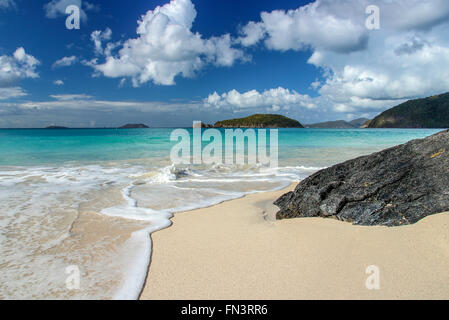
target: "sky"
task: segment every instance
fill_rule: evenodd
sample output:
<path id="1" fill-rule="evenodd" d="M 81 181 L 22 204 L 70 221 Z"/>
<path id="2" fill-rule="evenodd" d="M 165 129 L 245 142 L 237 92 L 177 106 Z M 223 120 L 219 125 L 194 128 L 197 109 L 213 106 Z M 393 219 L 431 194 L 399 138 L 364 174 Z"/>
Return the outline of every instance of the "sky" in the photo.
<path id="1" fill-rule="evenodd" d="M 207 123 L 259 113 L 273 113 L 285 115 L 306 124 L 334 120 L 350 120 L 362 117 L 372 118 L 381 112 L 410 99 L 431 96 L 449 91 L 449 0 L 317 0 L 313 1 L 267 0 L 132 0 L 0 0 L 0 128 L 35 128 L 56 125 L 72 127 L 115 127 L 128 123 L 144 123 L 153 127 L 188 127 L 197 119 Z M 79 27 L 75 25 L 79 11 Z"/>

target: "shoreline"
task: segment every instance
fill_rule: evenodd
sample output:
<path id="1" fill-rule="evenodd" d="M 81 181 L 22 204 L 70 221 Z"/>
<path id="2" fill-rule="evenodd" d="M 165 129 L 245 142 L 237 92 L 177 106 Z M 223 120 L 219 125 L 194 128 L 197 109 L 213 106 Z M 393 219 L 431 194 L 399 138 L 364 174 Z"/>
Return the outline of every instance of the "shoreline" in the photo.
<path id="1" fill-rule="evenodd" d="M 251 194 L 241 198 L 224 202 L 214 206 L 176 214 L 172 219 L 172 226 L 151 234 L 152 252 L 144 286 L 140 295 L 141 300 L 187 299 L 191 300 L 210 299 L 214 300 L 323 299 L 449 299 L 449 277 L 447 273 L 449 265 L 449 236 L 447 232 L 449 225 L 449 213 L 437 214 L 426 218 L 414 225 L 393 228 L 356 226 L 332 219 L 314 218 L 276 221 L 274 217 L 277 207 L 271 204 L 276 198 L 295 187 L 296 183 L 280 191 Z M 364 284 L 369 275 L 365 269 L 372 265 L 379 266 L 381 290 L 368 290 Z"/>

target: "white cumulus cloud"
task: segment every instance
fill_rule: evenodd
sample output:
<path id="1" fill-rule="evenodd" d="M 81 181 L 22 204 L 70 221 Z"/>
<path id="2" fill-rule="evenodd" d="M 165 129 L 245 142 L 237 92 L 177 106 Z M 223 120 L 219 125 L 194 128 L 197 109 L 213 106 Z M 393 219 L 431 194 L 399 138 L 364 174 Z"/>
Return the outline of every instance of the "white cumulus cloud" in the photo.
<path id="1" fill-rule="evenodd" d="M 375 112 L 395 105 L 408 99 L 436 94 L 449 91 L 449 10 L 449 1 L 443 0 L 359 0 L 355 1 L 339 0 L 317 0 L 312 3 L 290 11 L 278 10 L 270 12 L 262 12 L 260 21 L 251 21 L 241 29 L 240 43 L 245 46 L 251 46 L 262 42 L 268 49 L 281 51 L 292 50 L 311 51 L 309 62 L 322 70 L 322 79 L 310 85 L 322 95 L 315 99 L 316 104 L 330 106 L 337 112 Z M 375 4 L 380 8 L 380 30 L 369 31 L 365 26 L 367 6 Z"/>
<path id="2" fill-rule="evenodd" d="M 30 55 L 25 52 L 24 48 L 21 47 L 16 50 L 12 56 L 4 55 L 0 57 L 0 87 L 7 87 L 12 86 L 16 83 L 22 79 L 27 78 L 35 78 L 39 77 L 38 73 L 36 72 L 36 68 L 40 63 L 36 58 Z"/>
<path id="3" fill-rule="evenodd" d="M 44 5 L 44 9 L 45 11 L 46 17 L 50 19 L 54 19 L 58 18 L 62 16 L 67 16 L 66 11 L 67 7 L 72 5 L 76 6 L 81 9 L 80 10 L 80 15 L 81 19 L 85 21 L 87 18 L 87 16 L 85 12 L 82 8 L 82 0 L 52 0 Z"/>
<path id="4" fill-rule="evenodd" d="M 91 39 L 94 43 L 95 49 L 95 53 L 99 55 L 101 55 L 104 53 L 103 48 L 103 44 L 102 46 L 103 41 L 107 41 L 111 39 L 112 35 L 112 32 L 110 28 L 108 28 L 104 31 L 100 31 L 98 30 L 91 33 Z"/>
<path id="5" fill-rule="evenodd" d="M 210 95 L 203 101 L 205 105 L 209 107 L 238 109 L 253 108 L 263 108 L 268 107 L 274 111 L 278 111 L 284 107 L 301 107 L 311 109 L 316 107 L 312 98 L 307 95 L 302 95 L 293 90 L 290 90 L 280 87 L 279 88 L 271 89 L 260 92 L 256 90 L 253 90 L 241 93 L 236 90 L 232 90 L 226 93 L 220 95 L 216 92 Z"/>
<path id="6" fill-rule="evenodd" d="M 53 68 L 66 67 L 72 66 L 72 65 L 76 63 L 78 59 L 77 58 L 76 56 L 72 56 L 68 57 L 64 57 L 58 60 L 53 64 Z"/>
<path id="7" fill-rule="evenodd" d="M 239 41 L 244 45 L 248 46 L 253 45 L 262 40 L 269 49 L 285 51 L 291 49 L 296 50 L 300 50 L 312 48 L 324 49 L 336 52 L 344 53 L 361 50 L 365 47 L 367 38 L 365 25 L 359 23 L 362 19 L 355 21 L 349 17 L 339 14 L 341 10 L 340 6 L 347 7 L 349 0 L 344 3 L 340 2 L 336 5 L 330 5 L 330 1 L 317 1 L 294 10 L 277 10 L 270 12 L 261 12 L 261 22 L 250 22 L 242 28 L 242 36 Z"/>
<path id="8" fill-rule="evenodd" d="M 193 77 L 197 71 L 209 64 L 217 66 L 231 66 L 238 60 L 245 59 L 243 52 L 233 47 L 231 38 L 229 34 L 205 39 L 202 35 L 192 30 L 192 25 L 196 17 L 197 13 L 193 4 L 190 0 L 172 0 L 171 2 L 149 11 L 138 20 L 137 38 L 126 40 L 121 46 L 116 55 L 111 54 L 115 46 L 108 44 L 104 52 L 105 60 L 102 64 L 95 59 L 86 64 L 91 66 L 99 73 L 107 77 L 116 78 L 130 77 L 134 86 L 138 86 L 145 83 L 150 82 L 161 85 L 174 85 L 176 76 Z M 102 52 L 102 46 L 99 37 L 103 34 L 97 31 L 92 34 L 97 53 Z"/>
<path id="9" fill-rule="evenodd" d="M 77 6 L 80 10 L 80 16 L 83 21 L 87 21 L 87 16 L 86 11 L 91 11 L 98 12 L 100 8 L 99 5 L 93 4 L 86 1 L 78 0 L 52 0 L 44 5 L 44 10 L 47 18 L 51 19 L 55 19 L 61 17 L 67 16 L 66 10 L 68 6 L 72 5 Z"/>

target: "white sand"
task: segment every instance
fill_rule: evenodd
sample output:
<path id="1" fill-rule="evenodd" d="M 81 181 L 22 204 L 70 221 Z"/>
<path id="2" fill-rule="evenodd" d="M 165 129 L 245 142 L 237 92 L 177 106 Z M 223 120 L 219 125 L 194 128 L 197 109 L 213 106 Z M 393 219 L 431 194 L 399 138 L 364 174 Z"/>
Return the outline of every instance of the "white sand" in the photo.
<path id="1" fill-rule="evenodd" d="M 146 285 L 142 294 L 141 299 L 449 299 L 449 213 L 431 216 L 414 225 L 395 228 L 355 226 L 334 220 L 316 218 L 275 221 L 270 218 L 276 208 L 270 204 L 285 191 L 257 194 L 208 208 L 177 214 L 173 220 L 174 226 L 153 234 L 153 256 Z M 368 290 L 365 286 L 366 268 L 371 265 L 379 266 L 380 273 L 380 290 Z"/>

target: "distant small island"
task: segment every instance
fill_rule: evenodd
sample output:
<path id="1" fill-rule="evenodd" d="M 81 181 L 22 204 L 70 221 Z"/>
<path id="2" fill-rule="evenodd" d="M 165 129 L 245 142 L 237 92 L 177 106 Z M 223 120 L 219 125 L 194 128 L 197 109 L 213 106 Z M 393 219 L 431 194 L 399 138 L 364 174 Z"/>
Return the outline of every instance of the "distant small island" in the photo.
<path id="1" fill-rule="evenodd" d="M 69 129 L 67 127 L 59 126 L 50 126 L 48 127 L 44 128 L 46 129 Z"/>
<path id="2" fill-rule="evenodd" d="M 449 93 L 446 93 L 422 99 L 412 100 L 406 102 L 384 112 L 366 124 L 367 128 L 449 128 Z"/>
<path id="3" fill-rule="evenodd" d="M 214 127 L 217 128 L 303 128 L 302 124 L 297 121 L 281 115 L 269 114 L 257 114 L 244 118 L 235 119 L 220 121 L 215 123 Z"/>
<path id="4" fill-rule="evenodd" d="M 332 121 L 320 123 L 305 125 L 306 128 L 313 128 L 334 129 L 349 129 L 360 128 L 370 119 L 363 118 L 359 118 L 361 119 L 356 119 L 349 122 L 347 121 L 342 120 Z"/>
<path id="5" fill-rule="evenodd" d="M 143 129 L 150 128 L 144 124 L 127 124 L 118 128 L 121 129 Z"/>

